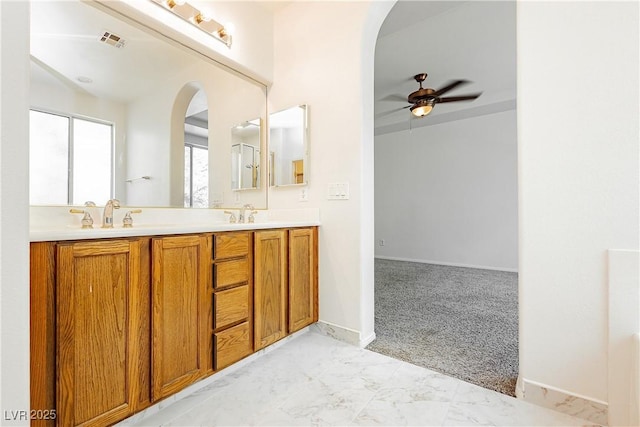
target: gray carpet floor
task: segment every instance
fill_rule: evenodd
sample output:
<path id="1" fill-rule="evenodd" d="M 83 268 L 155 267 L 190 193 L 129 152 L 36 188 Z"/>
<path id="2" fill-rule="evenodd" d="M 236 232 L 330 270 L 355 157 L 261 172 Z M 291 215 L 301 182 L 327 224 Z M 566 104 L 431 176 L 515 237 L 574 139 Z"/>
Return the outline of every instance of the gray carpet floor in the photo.
<path id="1" fill-rule="evenodd" d="M 434 370 L 483 387 L 513 396 L 518 372 L 518 302 L 517 273 L 389 260 L 375 259 L 375 324 L 376 338 L 367 349 Z"/>

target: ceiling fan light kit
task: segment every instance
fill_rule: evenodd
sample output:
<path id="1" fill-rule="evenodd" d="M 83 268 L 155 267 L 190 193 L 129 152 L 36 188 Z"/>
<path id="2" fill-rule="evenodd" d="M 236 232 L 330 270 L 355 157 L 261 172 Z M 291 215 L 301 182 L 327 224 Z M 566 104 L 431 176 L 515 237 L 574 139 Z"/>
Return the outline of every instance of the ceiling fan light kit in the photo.
<path id="1" fill-rule="evenodd" d="M 440 96 L 449 91 L 462 84 L 469 83 L 465 80 L 456 80 L 437 90 L 429 88 L 423 88 L 422 84 L 427 77 L 427 73 L 421 73 L 414 76 L 414 78 L 419 84 L 419 89 L 408 95 L 407 100 L 411 104 L 409 107 L 412 114 L 417 117 L 423 117 L 429 114 L 437 103 L 441 103 L 463 101 L 467 100 L 471 101 L 479 97 L 482 93 L 477 93 L 465 96 L 449 97 L 444 98 Z"/>
<path id="2" fill-rule="evenodd" d="M 416 102 L 415 104 L 410 107 L 410 110 L 413 115 L 417 117 L 423 117 L 427 115 L 432 111 L 434 104 L 433 100 L 429 100 L 421 99 Z"/>

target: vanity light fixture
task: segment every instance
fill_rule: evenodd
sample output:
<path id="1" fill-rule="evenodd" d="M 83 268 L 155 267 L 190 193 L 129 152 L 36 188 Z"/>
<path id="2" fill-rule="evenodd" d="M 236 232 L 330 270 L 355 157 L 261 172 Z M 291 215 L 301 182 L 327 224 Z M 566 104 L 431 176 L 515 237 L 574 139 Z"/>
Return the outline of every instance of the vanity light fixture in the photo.
<path id="1" fill-rule="evenodd" d="M 223 25 L 218 22 L 203 12 L 183 0 L 150 0 L 157 4 L 172 12 L 172 13 L 209 34 L 215 39 L 223 43 L 230 49 L 232 42 L 232 36 L 233 28 L 231 24 Z"/>

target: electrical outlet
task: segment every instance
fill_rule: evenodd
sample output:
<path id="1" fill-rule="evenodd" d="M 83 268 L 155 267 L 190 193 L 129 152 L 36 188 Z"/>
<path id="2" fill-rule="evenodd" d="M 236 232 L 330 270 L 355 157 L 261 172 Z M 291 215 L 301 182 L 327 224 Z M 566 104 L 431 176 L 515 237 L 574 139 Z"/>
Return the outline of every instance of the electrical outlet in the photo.
<path id="1" fill-rule="evenodd" d="M 385 239 L 380 239 L 379 244 L 381 246 L 385 246 Z"/>
<path id="2" fill-rule="evenodd" d="M 308 201 L 308 192 L 306 188 L 302 188 L 300 191 L 299 197 L 299 201 Z"/>

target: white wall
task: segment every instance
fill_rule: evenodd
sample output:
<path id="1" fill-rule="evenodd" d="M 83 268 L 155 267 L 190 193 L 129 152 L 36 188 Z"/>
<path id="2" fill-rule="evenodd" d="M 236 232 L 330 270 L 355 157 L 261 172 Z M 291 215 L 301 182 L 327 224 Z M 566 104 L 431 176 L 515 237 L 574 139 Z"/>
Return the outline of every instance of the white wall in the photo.
<path id="1" fill-rule="evenodd" d="M 518 65 L 518 121 L 520 241 L 520 374 L 523 379 L 601 401 L 607 401 L 607 249 L 637 249 L 639 244 L 639 35 L 638 2 L 523 2 L 517 7 Z"/>
<path id="2" fill-rule="evenodd" d="M 300 187 L 270 189 L 269 208 L 319 207 L 322 221 L 319 238 L 320 320 L 356 331 L 362 344 L 373 337 L 373 168 L 373 116 L 373 53 L 377 32 L 392 3 L 378 3 L 384 8 L 372 15 L 370 2 L 295 2 L 276 13 L 275 26 L 274 82 L 269 94 L 269 111 L 278 111 L 297 105 L 306 104 L 310 105 L 310 156 L 308 202 L 299 202 Z M 351 196 L 349 200 L 327 200 L 327 185 L 333 182 L 349 182 Z"/>
<path id="3" fill-rule="evenodd" d="M 24 2 L 4 2 L 0 3 L 0 169 L 0 410 L 3 415 L 1 425 L 29 425 L 28 421 L 23 419 L 19 421 L 7 420 L 3 411 L 29 410 L 29 253 L 28 144 L 29 72 L 29 25 L 28 4 Z"/>
<path id="4" fill-rule="evenodd" d="M 516 114 L 515 110 L 417 128 L 410 132 L 405 131 L 375 136 L 375 229 L 376 243 L 375 252 L 377 257 L 517 271 L 517 183 Z M 380 239 L 385 239 L 385 246 L 380 245 Z"/>

